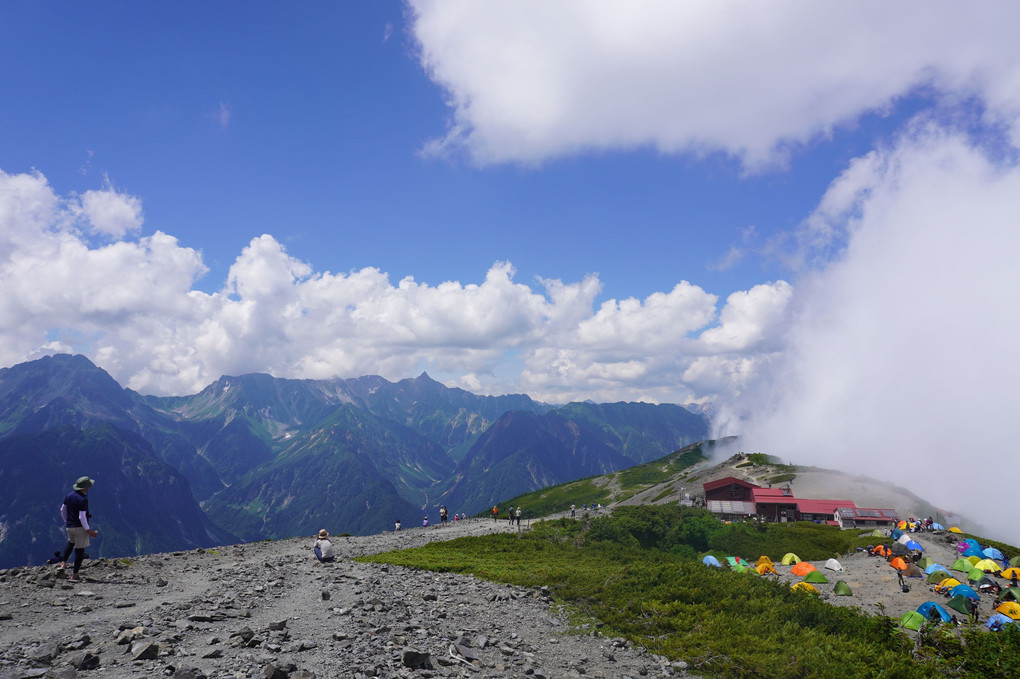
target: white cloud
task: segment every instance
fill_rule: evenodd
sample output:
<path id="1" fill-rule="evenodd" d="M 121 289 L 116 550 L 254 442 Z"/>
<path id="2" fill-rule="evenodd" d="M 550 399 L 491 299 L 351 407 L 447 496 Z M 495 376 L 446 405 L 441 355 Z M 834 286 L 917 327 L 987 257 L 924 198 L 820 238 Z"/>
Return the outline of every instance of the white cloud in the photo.
<path id="1" fill-rule="evenodd" d="M 224 374 L 264 371 L 283 377 L 355 376 L 376 373 L 397 380 L 427 368 L 433 375 L 486 393 L 524 391 L 551 402 L 572 399 L 678 401 L 709 395 L 684 383 L 683 376 L 693 362 L 709 354 L 755 353 L 787 296 L 788 285 L 780 282 L 735 295 L 717 313 L 717 297 L 686 281 L 642 299 L 611 300 L 595 305 L 602 284 L 594 274 L 574 283 L 542 278 L 530 286 L 516 281 L 511 264 L 497 261 L 479 283 L 446 282 L 432 287 L 408 277 L 392 284 L 386 274 L 371 267 L 344 273 L 317 272 L 293 257 L 270 234 L 254 238 L 236 258 L 221 292 L 206 295 L 193 287 L 206 270 L 199 254 L 163 232 L 95 247 L 75 227 L 83 209 L 74 198 L 60 199 L 41 175 L 0 175 L 0 283 L 8 294 L 0 298 L 0 363 L 10 365 L 54 350 L 85 352 L 126 385 L 146 393 L 193 393 Z M 137 198 L 106 192 L 113 203 L 138 205 Z M 734 385 L 719 378 L 702 384 L 725 391 Z"/>
<path id="2" fill-rule="evenodd" d="M 80 200 L 82 212 L 93 231 L 114 238 L 121 238 L 140 229 L 143 222 L 141 202 L 138 198 L 126 194 L 118 193 L 111 188 L 101 190 L 91 190 L 84 193 Z"/>
<path id="3" fill-rule="evenodd" d="M 681 3 L 669 0 L 620 3 L 613 0 L 531 1 L 411 0 L 414 33 L 423 67 L 446 92 L 452 115 L 447 135 L 428 144 L 431 151 L 441 153 L 464 149 L 477 163 L 530 162 L 591 150 L 623 150 L 648 146 L 665 153 L 723 151 L 740 157 L 751 167 L 783 161 L 789 148 L 830 132 L 836 125 L 851 124 L 864 112 L 884 110 L 920 87 L 946 100 L 956 101 L 978 95 L 988 106 L 988 118 L 1006 121 L 1020 141 L 1020 126 L 1014 125 L 1020 106 L 1020 44 L 1013 29 L 1020 21 L 1020 5 L 1001 2 L 966 5 L 950 2 L 863 2 L 840 4 L 801 1 Z"/>
<path id="4" fill-rule="evenodd" d="M 796 460 L 869 472 L 953 507 L 968 507 L 977 518 L 1016 539 L 1015 527 L 1005 524 L 994 484 L 959 484 L 959 473 L 969 478 L 1000 467 L 1016 441 L 1011 425 L 1020 366 L 1015 359 L 1015 339 L 1020 333 L 1020 310 L 1014 302 L 1020 289 L 1020 271 L 1014 259 L 1020 250 L 1016 197 L 1020 195 L 1020 168 L 991 161 L 964 136 L 926 125 L 908 133 L 894 148 L 864 157 L 834 182 L 805 227 L 813 236 L 802 240 L 825 250 L 828 239 L 846 243 L 840 259 L 800 282 L 782 351 L 753 381 L 742 402 L 749 447 Z"/>

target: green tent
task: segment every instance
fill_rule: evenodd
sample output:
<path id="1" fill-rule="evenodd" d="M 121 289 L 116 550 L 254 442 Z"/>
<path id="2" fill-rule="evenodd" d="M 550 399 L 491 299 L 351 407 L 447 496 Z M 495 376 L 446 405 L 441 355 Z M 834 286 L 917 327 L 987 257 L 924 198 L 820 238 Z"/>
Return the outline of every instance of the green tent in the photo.
<path id="1" fill-rule="evenodd" d="M 970 573 L 973 567 L 971 563 L 964 558 L 961 557 L 956 560 L 951 567 L 951 570 L 964 573 Z"/>
<path id="2" fill-rule="evenodd" d="M 1009 587 L 1002 590 L 998 597 L 998 600 L 1003 602 L 1008 601 L 1013 601 L 1020 602 L 1020 587 Z"/>
<path id="3" fill-rule="evenodd" d="M 914 630 L 918 630 L 925 624 L 926 620 L 924 616 L 916 611 L 907 611 L 900 619 L 900 626 L 906 629 Z"/>
<path id="4" fill-rule="evenodd" d="M 874 529 L 874 530 L 860 534 L 859 538 L 860 537 L 871 537 L 884 538 L 885 536 L 882 531 L 878 529 Z"/>
<path id="5" fill-rule="evenodd" d="M 926 569 L 930 565 L 937 562 L 926 556 L 921 558 L 917 563 L 916 561 L 918 567 L 922 569 Z"/>
<path id="6" fill-rule="evenodd" d="M 967 578 L 970 582 L 977 583 L 985 577 L 985 573 L 979 569 L 975 568 L 968 573 Z"/>
<path id="7" fill-rule="evenodd" d="M 958 594 L 947 601 L 945 606 L 965 615 L 969 615 L 969 612 L 966 606 L 966 598 L 963 594 Z"/>
<path id="8" fill-rule="evenodd" d="M 949 576 L 945 571 L 940 570 L 936 570 L 929 574 L 926 579 L 927 583 L 932 584 L 937 584 Z"/>
<path id="9" fill-rule="evenodd" d="M 828 581 L 824 574 L 819 571 L 815 570 L 808 573 L 805 576 L 803 580 L 804 582 L 815 583 L 828 583 Z"/>
<path id="10" fill-rule="evenodd" d="M 839 580 L 836 584 L 834 588 L 834 592 L 836 596 L 852 596 L 852 592 L 850 588 L 845 581 Z"/>

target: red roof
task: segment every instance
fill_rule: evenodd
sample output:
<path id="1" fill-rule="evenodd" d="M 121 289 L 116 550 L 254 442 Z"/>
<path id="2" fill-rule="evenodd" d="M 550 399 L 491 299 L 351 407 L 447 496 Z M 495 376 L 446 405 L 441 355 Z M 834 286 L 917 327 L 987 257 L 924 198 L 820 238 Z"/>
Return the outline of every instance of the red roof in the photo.
<path id="1" fill-rule="evenodd" d="M 813 500 L 796 500 L 799 512 L 813 514 L 833 514 L 837 508 L 854 508 L 855 506 L 853 502 L 846 500 L 817 499 Z"/>
<path id="2" fill-rule="evenodd" d="M 744 486 L 748 488 L 755 489 L 759 487 L 744 480 L 731 476 L 703 484 L 704 491 L 709 491 L 714 489 L 728 486 L 732 484 L 736 484 Z"/>
<path id="3" fill-rule="evenodd" d="M 779 502 L 785 502 L 792 503 L 796 501 L 793 496 L 792 492 L 788 489 L 784 488 L 753 488 L 752 493 L 753 497 L 756 502 L 774 503 Z"/>

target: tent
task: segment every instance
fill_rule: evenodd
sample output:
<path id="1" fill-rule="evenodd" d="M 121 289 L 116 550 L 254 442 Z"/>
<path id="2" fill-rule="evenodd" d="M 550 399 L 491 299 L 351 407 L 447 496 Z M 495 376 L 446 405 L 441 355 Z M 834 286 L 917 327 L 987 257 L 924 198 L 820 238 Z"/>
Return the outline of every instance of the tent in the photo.
<path id="1" fill-rule="evenodd" d="M 975 569 L 979 569 L 986 573 L 999 573 L 1002 569 L 996 562 L 989 558 L 981 560 L 974 564 Z"/>
<path id="2" fill-rule="evenodd" d="M 944 566 L 940 564 L 936 563 L 928 564 L 925 570 L 925 574 L 930 574 L 937 571 L 941 571 L 949 574 L 949 570 Z"/>
<path id="3" fill-rule="evenodd" d="M 979 561 L 985 558 L 983 552 L 977 547 L 970 546 L 962 552 L 962 556 L 969 559 L 974 558 Z"/>
<path id="4" fill-rule="evenodd" d="M 971 538 L 966 538 L 963 542 L 971 546 L 980 550 L 981 548 L 980 544 L 975 539 Z"/>
<path id="5" fill-rule="evenodd" d="M 784 565 L 789 565 L 799 563 L 801 560 L 796 554 L 792 553 L 788 553 L 783 556 L 781 563 Z"/>
<path id="6" fill-rule="evenodd" d="M 936 584 L 940 582 L 950 574 L 941 570 L 936 570 L 927 576 L 926 582 L 930 584 Z"/>
<path id="7" fill-rule="evenodd" d="M 731 567 L 735 567 L 739 564 L 746 563 L 741 560 L 739 556 L 727 556 L 725 558 L 728 563 Z"/>
<path id="8" fill-rule="evenodd" d="M 804 582 L 815 583 L 828 583 L 828 580 L 822 572 L 817 570 L 813 570 L 804 576 Z"/>
<path id="9" fill-rule="evenodd" d="M 972 564 L 968 561 L 961 557 L 956 560 L 951 567 L 951 570 L 964 573 L 969 573 L 972 568 Z"/>
<path id="10" fill-rule="evenodd" d="M 924 556 L 916 562 L 918 566 L 924 569 L 931 565 L 936 563 L 934 560 L 927 556 Z"/>
<path id="11" fill-rule="evenodd" d="M 893 555 L 902 556 L 910 556 L 911 551 L 906 545 L 897 542 L 892 545 L 891 551 Z"/>
<path id="12" fill-rule="evenodd" d="M 900 619 L 900 624 L 902 628 L 918 631 L 922 625 L 926 622 L 926 618 L 921 614 L 916 611 L 907 611 Z"/>
<path id="13" fill-rule="evenodd" d="M 843 571 L 844 569 L 842 565 L 834 558 L 829 558 L 826 562 L 824 566 L 827 569 L 835 571 Z"/>
<path id="14" fill-rule="evenodd" d="M 1015 620 L 1020 620 L 1020 603 L 1014 602 L 1005 602 L 998 605 L 995 609 L 996 612 L 1003 614 Z"/>
<path id="15" fill-rule="evenodd" d="M 766 555 L 762 555 L 756 562 L 755 566 L 759 566 L 763 564 L 767 564 L 770 566 L 774 565 L 771 559 Z"/>
<path id="16" fill-rule="evenodd" d="M 877 537 L 881 538 L 884 537 L 884 533 L 880 529 L 875 529 L 868 533 L 863 533 L 858 537 Z"/>
<path id="17" fill-rule="evenodd" d="M 895 525 L 897 525 L 897 529 L 902 530 L 903 530 L 907 529 L 909 524 L 906 520 L 901 520 Z"/>
<path id="18" fill-rule="evenodd" d="M 1003 570 L 999 575 L 1004 579 L 1011 580 L 1015 578 L 1020 579 L 1020 568 L 1015 567 L 1011 567 Z"/>
<path id="19" fill-rule="evenodd" d="M 770 574 L 778 574 L 774 567 L 771 563 L 763 563 L 756 566 L 755 569 L 756 572 L 761 575 Z"/>
<path id="20" fill-rule="evenodd" d="M 1000 592 L 998 596 L 998 601 L 1011 601 L 1020 602 L 1020 588 L 1016 587 L 1007 587 Z"/>
<path id="21" fill-rule="evenodd" d="M 792 588 L 795 591 L 818 595 L 819 591 L 812 585 L 806 582 L 800 582 L 793 585 Z"/>
<path id="22" fill-rule="evenodd" d="M 874 555 L 886 557 L 890 556 L 892 554 L 891 550 L 888 546 L 880 544 L 873 548 L 871 553 Z"/>
<path id="23" fill-rule="evenodd" d="M 717 558 L 711 555 L 706 555 L 702 560 L 703 564 L 717 567 L 721 567 L 720 563 Z"/>
<path id="24" fill-rule="evenodd" d="M 985 577 L 984 572 L 976 568 L 969 572 L 967 576 L 967 580 L 972 583 L 976 583 Z"/>
<path id="25" fill-rule="evenodd" d="M 818 570 L 810 563 L 801 561 L 794 565 L 791 569 L 791 574 L 799 576 L 803 576 L 812 571 Z"/>
<path id="26" fill-rule="evenodd" d="M 929 601 L 922 604 L 918 607 L 917 612 L 923 615 L 930 620 L 937 620 L 943 622 L 951 622 L 952 616 L 940 605 L 931 601 Z"/>
<path id="27" fill-rule="evenodd" d="M 890 538 L 894 540 L 896 540 L 903 535 L 903 532 L 899 529 L 898 528 L 893 530 L 890 534 Z"/>
<path id="28" fill-rule="evenodd" d="M 991 559 L 1003 560 L 1005 558 L 1002 552 L 998 549 L 994 547 L 989 547 L 982 550 L 982 552 L 986 558 Z"/>
<path id="29" fill-rule="evenodd" d="M 904 576 L 909 577 L 923 578 L 924 574 L 922 570 L 918 568 L 916 564 L 908 562 L 906 567 L 903 571 Z"/>
<path id="30" fill-rule="evenodd" d="M 936 587 L 936 591 L 950 590 L 955 587 L 961 584 L 959 580 L 949 577 L 951 578 L 946 578 L 940 581 Z"/>
<path id="31" fill-rule="evenodd" d="M 959 584 L 950 589 L 949 592 L 950 596 L 962 595 L 971 599 L 979 600 L 979 596 L 969 585 Z"/>
<path id="32" fill-rule="evenodd" d="M 834 594 L 837 596 L 852 596 L 852 592 L 850 588 L 845 581 L 839 580 L 834 587 Z"/>
<path id="33" fill-rule="evenodd" d="M 946 603 L 946 607 L 957 611 L 965 615 L 970 615 L 970 612 L 967 607 L 967 597 L 961 595 L 957 595 L 950 598 Z"/>
<path id="34" fill-rule="evenodd" d="M 992 631 L 999 631 L 1009 624 L 1016 624 L 1018 622 L 1001 613 L 996 613 L 989 617 L 988 621 L 986 622 L 986 626 Z"/>
<path id="35" fill-rule="evenodd" d="M 901 557 L 896 557 L 890 561 L 890 565 L 894 568 L 902 571 L 907 569 L 907 562 Z"/>
<path id="36" fill-rule="evenodd" d="M 944 526 L 941 524 L 936 522 L 932 524 L 931 528 L 934 530 L 945 530 Z"/>
<path id="37" fill-rule="evenodd" d="M 915 540 L 910 540 L 905 543 L 906 547 L 912 550 L 924 551 L 924 547 L 920 543 Z"/>
<path id="38" fill-rule="evenodd" d="M 949 528 L 949 532 L 958 533 L 962 533 L 961 529 L 957 527 L 954 526 Z"/>
<path id="39" fill-rule="evenodd" d="M 994 589 L 998 590 L 1000 587 L 998 583 L 993 579 L 986 575 L 982 575 L 982 577 L 977 582 L 977 587 L 979 591 L 983 591 L 987 589 Z"/>
<path id="40" fill-rule="evenodd" d="M 904 534 L 895 540 L 900 544 L 906 545 L 907 543 L 913 541 L 909 534 Z"/>
<path id="41" fill-rule="evenodd" d="M 968 555 L 964 554 L 964 559 L 973 565 L 974 565 L 982 560 L 982 558 L 978 556 L 972 555 Z"/>
<path id="42" fill-rule="evenodd" d="M 746 566 L 746 562 L 742 563 L 736 563 L 731 566 L 732 570 L 743 573 L 748 571 L 748 567 Z"/>

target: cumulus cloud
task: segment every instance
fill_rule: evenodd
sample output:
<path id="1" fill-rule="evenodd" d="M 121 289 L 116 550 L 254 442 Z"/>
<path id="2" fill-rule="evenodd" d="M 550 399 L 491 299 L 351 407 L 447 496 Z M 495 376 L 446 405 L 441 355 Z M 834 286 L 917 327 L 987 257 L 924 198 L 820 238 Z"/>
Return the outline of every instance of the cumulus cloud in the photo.
<path id="1" fill-rule="evenodd" d="M 146 393 L 193 393 L 224 374 L 260 371 L 283 377 L 316 378 L 378 374 L 397 380 L 425 369 L 450 383 L 489 393 L 524 391 L 551 402 L 572 399 L 682 401 L 706 394 L 682 383 L 685 370 L 707 354 L 754 353 L 782 310 L 788 284 L 758 285 L 745 296 L 733 295 L 719 311 L 717 297 L 686 281 L 642 299 L 609 300 L 596 305 L 602 282 L 593 274 L 575 283 L 543 278 L 527 284 L 516 281 L 512 264 L 503 261 L 491 266 L 480 283 L 447 282 L 432 286 L 408 277 L 393 283 L 385 273 L 370 267 L 343 273 L 319 272 L 289 254 L 271 234 L 254 238 L 234 260 L 222 290 L 210 295 L 194 289 L 194 282 L 207 271 L 199 253 L 162 232 L 96 246 L 78 229 L 80 215 L 104 213 L 84 209 L 75 197 L 59 198 L 42 175 L 0 175 L 0 281 L 9 293 L 0 300 L 0 360 L 5 366 L 52 351 L 77 351 L 89 355 L 126 385 Z M 106 191 L 106 200 L 129 206 L 141 205 L 136 198 Z M 715 380 L 712 387 L 729 388 L 724 380 Z"/>
<path id="2" fill-rule="evenodd" d="M 951 2 L 863 3 L 835 4 L 802 1 L 684 3 L 650 0 L 623 4 L 610 0 L 523 1 L 411 0 L 413 32 L 425 72 L 443 88 L 452 111 L 447 133 L 427 144 L 433 153 L 464 151 L 477 163 L 521 162 L 526 164 L 591 150 L 624 150 L 648 146 L 664 153 L 721 151 L 739 157 L 751 168 L 783 162 L 791 149 L 844 124 L 852 124 L 863 112 L 882 112 L 919 88 L 950 102 L 977 96 L 989 106 L 989 116 L 1007 122 L 1018 141 L 1020 129 L 1014 122 L 1020 109 L 1020 45 L 1012 29 L 1020 20 L 1020 7 L 1006 2 L 967 6 Z"/>
<path id="3" fill-rule="evenodd" d="M 84 193 L 80 200 L 81 210 L 93 232 L 116 238 L 121 238 L 140 229 L 143 222 L 141 202 L 137 197 L 117 192 L 111 188 L 101 190 L 91 190 Z"/>
<path id="4" fill-rule="evenodd" d="M 1020 167 L 988 158 L 963 134 L 924 124 L 910 131 L 892 148 L 859 159 L 831 185 L 815 213 L 806 220 L 798 247 L 825 250 L 832 241 L 845 243 L 837 260 L 800 281 L 781 349 L 757 370 L 742 400 L 733 431 L 745 432 L 749 448 L 779 454 L 785 459 L 869 472 L 909 487 L 949 507 L 968 506 L 976 517 L 1015 539 L 1015 528 L 1006 524 L 1000 511 L 1001 494 L 986 484 L 961 491 L 955 472 L 966 469 L 968 475 L 999 468 L 1015 441 L 1010 422 L 1020 370 L 1014 358 L 1014 339 L 1020 332 L 1020 311 L 1012 302 L 1020 288 L 1020 270 L 1013 259 L 1020 250 L 1016 196 L 1020 195 Z"/>

